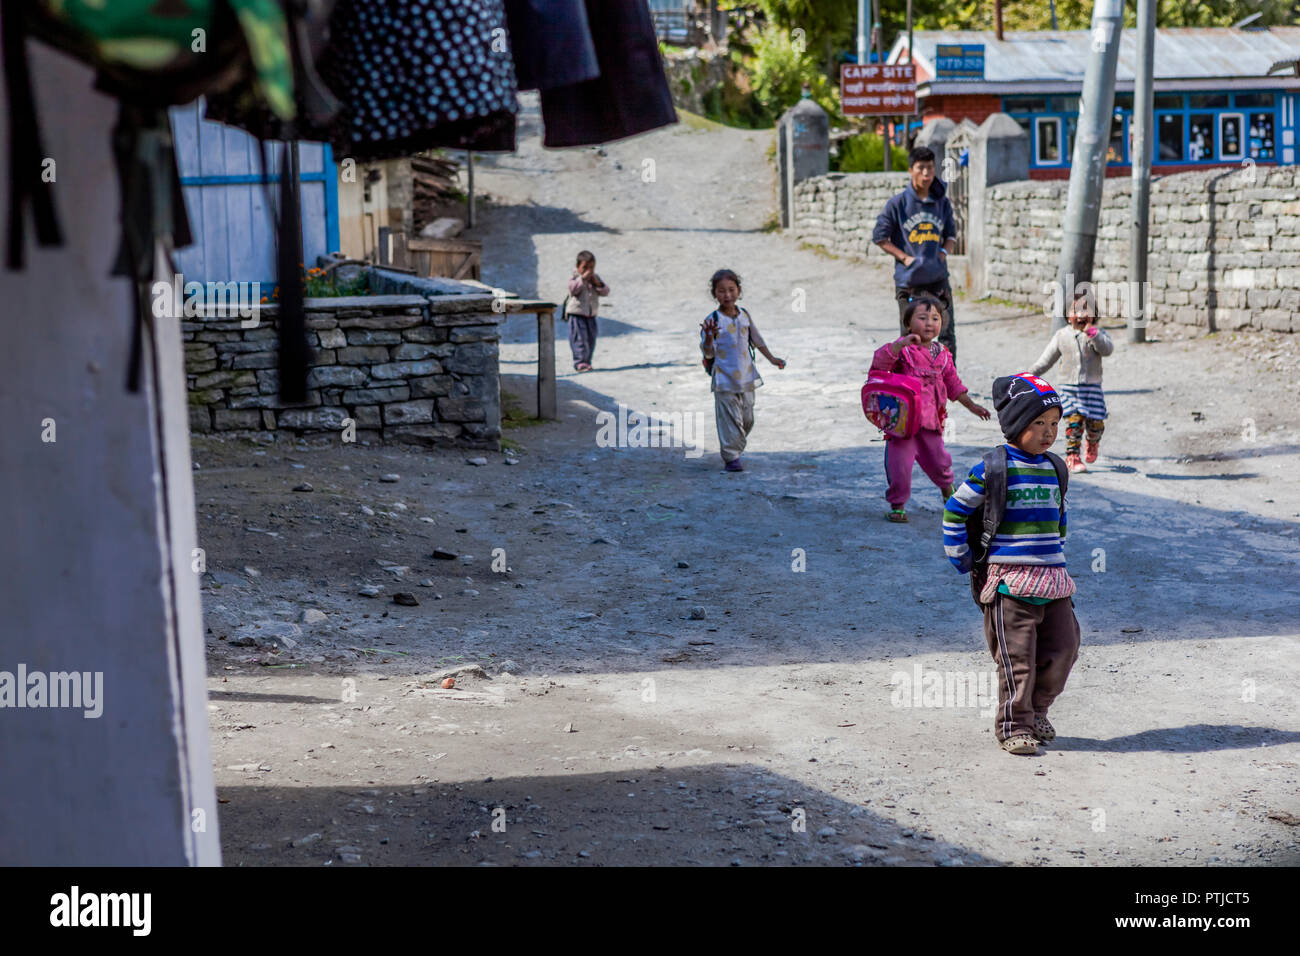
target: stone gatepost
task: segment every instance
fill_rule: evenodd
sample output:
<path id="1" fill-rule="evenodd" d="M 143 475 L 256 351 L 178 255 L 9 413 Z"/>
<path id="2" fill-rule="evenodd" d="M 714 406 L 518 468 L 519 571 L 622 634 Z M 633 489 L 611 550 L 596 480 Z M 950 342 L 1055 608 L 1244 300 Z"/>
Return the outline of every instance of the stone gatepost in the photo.
<path id="1" fill-rule="evenodd" d="M 805 94 L 804 98 L 780 117 L 777 124 L 778 144 L 778 180 L 780 195 L 780 220 L 782 228 L 789 228 L 793 225 L 794 201 L 794 186 L 805 179 L 825 175 L 829 170 L 829 118 L 825 111 Z"/>
<path id="2" fill-rule="evenodd" d="M 972 294 L 983 296 L 988 289 L 985 241 L 988 224 L 988 189 L 997 184 L 1028 179 L 1029 149 L 1028 136 L 1016 121 L 1007 114 L 998 112 L 988 117 L 972 135 L 968 159 L 968 195 L 967 246 Z"/>
<path id="3" fill-rule="evenodd" d="M 939 118 L 926 123 L 914 141 L 913 147 L 928 147 L 935 153 L 935 168 L 936 174 L 942 176 L 946 181 L 949 177 L 943 175 L 946 143 L 957 127 L 952 120 L 945 118 Z"/>

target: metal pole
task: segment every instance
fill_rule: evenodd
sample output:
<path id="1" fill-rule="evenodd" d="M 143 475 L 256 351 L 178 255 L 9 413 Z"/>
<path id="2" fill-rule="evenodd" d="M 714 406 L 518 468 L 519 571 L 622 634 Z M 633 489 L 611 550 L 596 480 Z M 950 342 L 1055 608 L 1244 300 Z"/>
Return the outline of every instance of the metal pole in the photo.
<path id="1" fill-rule="evenodd" d="M 1053 329 L 1064 327 L 1066 314 L 1077 283 L 1091 281 L 1114 98 L 1114 87 L 1122 24 L 1123 0 L 1095 0 L 1091 32 L 1091 54 L 1087 64 L 1080 103 L 1074 152 L 1072 156 L 1067 208 L 1063 228 L 1063 244 L 1058 275 L 1058 289 L 1061 293 L 1054 302 Z"/>
<path id="2" fill-rule="evenodd" d="M 1055 0 L 1049 0 L 1050 13 L 1051 29 L 1054 31 L 1059 29 L 1055 4 Z M 1139 4 L 1142 0 L 1138 0 Z"/>
<path id="3" fill-rule="evenodd" d="M 468 181 L 467 212 L 467 228 L 473 228 L 475 224 L 475 204 L 474 181 L 474 159 L 472 151 L 467 151 L 467 173 Z"/>
<path id="4" fill-rule="evenodd" d="M 867 16 L 867 0 L 858 0 L 858 12 L 856 46 L 857 62 L 861 66 L 868 62 L 867 49 L 867 34 L 866 30 Z"/>
<path id="5" fill-rule="evenodd" d="M 1137 0 L 1137 66 L 1135 78 L 1131 174 L 1132 178 L 1128 326 L 1128 341 L 1135 343 L 1145 342 L 1145 330 L 1149 320 L 1147 288 L 1150 178 L 1153 146 L 1153 72 L 1155 37 L 1155 0 Z"/>
<path id="6" fill-rule="evenodd" d="M 907 20 L 908 46 L 908 64 L 911 65 L 913 58 L 912 48 L 913 44 L 913 11 L 912 0 L 907 0 L 906 14 Z M 914 102 L 912 114 L 913 121 L 915 121 L 919 108 L 919 103 L 914 96 Z M 911 142 L 910 135 L 905 137 L 906 143 L 910 148 Z"/>
<path id="7" fill-rule="evenodd" d="M 883 116 L 882 121 L 883 171 L 888 172 L 892 170 L 892 148 L 893 138 L 891 134 L 891 116 Z M 872 37 L 876 50 L 878 63 L 884 65 L 883 42 L 879 17 L 879 6 L 880 0 L 872 0 Z"/>

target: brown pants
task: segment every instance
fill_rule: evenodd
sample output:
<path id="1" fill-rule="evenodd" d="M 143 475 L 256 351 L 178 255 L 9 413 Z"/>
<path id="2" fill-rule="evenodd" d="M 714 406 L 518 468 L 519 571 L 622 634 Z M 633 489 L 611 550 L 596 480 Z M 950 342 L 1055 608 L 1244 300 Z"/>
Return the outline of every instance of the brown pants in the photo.
<path id="1" fill-rule="evenodd" d="M 1032 733 L 1035 716 L 1046 716 L 1048 709 L 1063 689 L 1079 651 L 1080 631 L 1070 598 L 1062 598 L 1043 605 L 1031 604 L 997 593 L 992 604 L 984 606 L 985 637 L 998 671 L 999 702 L 995 717 L 995 734 L 999 742 L 1016 735 Z"/>

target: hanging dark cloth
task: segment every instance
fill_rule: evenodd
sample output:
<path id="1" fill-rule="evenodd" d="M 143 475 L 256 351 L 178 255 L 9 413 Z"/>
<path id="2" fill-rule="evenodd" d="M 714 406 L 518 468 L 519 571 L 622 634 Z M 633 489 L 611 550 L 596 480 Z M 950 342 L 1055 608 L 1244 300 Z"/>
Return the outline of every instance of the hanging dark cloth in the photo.
<path id="1" fill-rule="evenodd" d="M 53 203 L 53 184 L 43 180 L 43 161 L 47 154 L 42 147 L 31 87 L 27 56 L 25 24 L 21 7 L 15 3 L 0 4 L 0 27 L 8 110 L 9 174 L 9 209 L 7 247 L 7 269 L 22 270 L 24 254 L 24 210 L 30 203 L 35 221 L 37 240 L 41 246 L 57 246 L 63 243 Z"/>
<path id="2" fill-rule="evenodd" d="M 519 90 L 550 89 L 593 79 L 599 76 L 600 69 L 588 22 L 584 0 L 504 0 L 518 85 Z"/>
<path id="3" fill-rule="evenodd" d="M 403 156 L 437 147 L 509 152 L 515 148 L 516 79 L 510 51 L 503 0 L 339 0 L 330 23 L 331 40 L 318 65 L 322 77 L 342 103 L 341 125 L 333 141 L 338 154 L 362 161 Z"/>
<path id="4" fill-rule="evenodd" d="M 588 20 L 601 72 L 598 78 L 553 89 L 542 88 L 541 101 L 545 130 L 544 145 L 550 147 L 586 146 L 616 140 L 675 123 L 677 119 L 646 0 L 585 0 Z"/>
<path id="5" fill-rule="evenodd" d="M 153 321 L 151 288 L 155 273 L 156 243 L 162 242 L 170 259 L 170 249 L 188 246 L 193 242 L 174 152 L 170 123 L 165 109 L 121 102 L 112 142 L 121 200 L 121 241 L 111 274 L 131 279 L 133 295 L 132 341 L 127 371 L 127 390 L 134 393 L 140 390 L 142 359 L 142 332 Z"/>

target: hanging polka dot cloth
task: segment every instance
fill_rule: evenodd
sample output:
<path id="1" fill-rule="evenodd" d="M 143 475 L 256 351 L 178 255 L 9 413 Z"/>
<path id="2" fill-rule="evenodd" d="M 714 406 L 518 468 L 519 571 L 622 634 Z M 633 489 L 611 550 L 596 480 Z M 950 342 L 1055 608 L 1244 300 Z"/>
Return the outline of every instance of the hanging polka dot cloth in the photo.
<path id="1" fill-rule="evenodd" d="M 343 153 L 361 160 L 403 155 L 436 147 L 513 150 L 517 86 L 502 0 L 341 0 L 331 19 L 330 48 L 320 65 L 321 75 L 345 104 L 334 140 Z"/>

